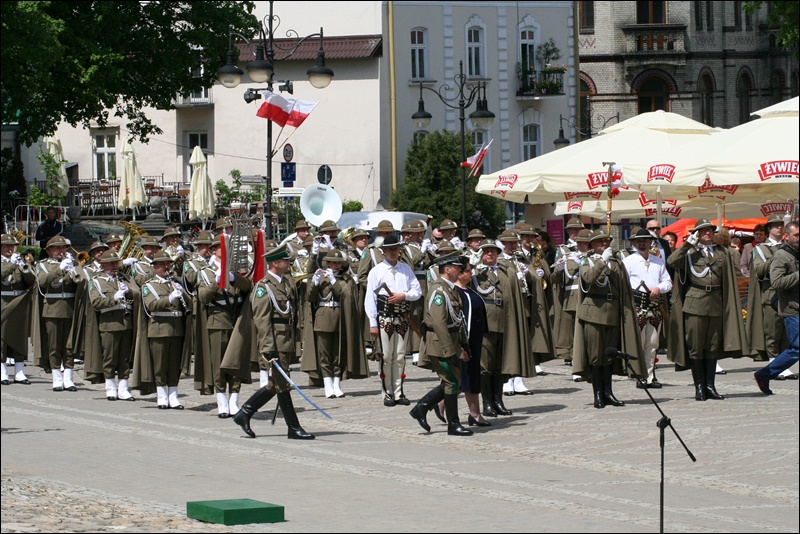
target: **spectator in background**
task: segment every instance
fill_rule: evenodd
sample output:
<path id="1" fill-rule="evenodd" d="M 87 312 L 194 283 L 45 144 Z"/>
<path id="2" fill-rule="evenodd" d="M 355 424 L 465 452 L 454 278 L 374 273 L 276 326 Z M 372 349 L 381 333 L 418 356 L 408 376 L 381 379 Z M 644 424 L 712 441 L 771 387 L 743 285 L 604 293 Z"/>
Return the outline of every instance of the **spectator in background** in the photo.
<path id="1" fill-rule="evenodd" d="M 553 240 L 546 231 L 539 231 L 535 242 L 541 247 L 543 257 L 546 261 L 546 265 L 550 266 L 555 263 L 556 249 Z"/>
<path id="2" fill-rule="evenodd" d="M 738 277 L 742 277 L 741 268 L 741 253 L 739 249 L 732 246 L 732 239 L 729 231 L 727 228 L 721 227 L 715 234 L 715 243 L 720 246 L 729 249 L 733 256 L 735 264 L 735 272 Z"/>
<path id="3" fill-rule="evenodd" d="M 750 278 L 750 264 L 752 260 L 753 251 L 756 246 L 766 240 L 767 234 L 766 226 L 763 224 L 759 224 L 754 227 L 753 233 L 754 239 L 752 243 L 745 244 L 741 252 L 741 257 L 740 264 L 742 276 Z"/>
<path id="4" fill-rule="evenodd" d="M 678 245 L 678 237 L 675 233 L 670 231 L 665 233 L 663 237 L 669 244 L 671 250 L 675 250 Z"/>
<path id="5" fill-rule="evenodd" d="M 56 217 L 57 213 L 56 208 L 51 206 L 46 209 L 46 220 L 42 222 L 36 230 L 35 239 L 39 241 L 39 245 L 42 250 L 40 260 L 48 257 L 44 250 L 48 242 L 51 238 L 62 234 L 63 228 L 61 224 Z"/>

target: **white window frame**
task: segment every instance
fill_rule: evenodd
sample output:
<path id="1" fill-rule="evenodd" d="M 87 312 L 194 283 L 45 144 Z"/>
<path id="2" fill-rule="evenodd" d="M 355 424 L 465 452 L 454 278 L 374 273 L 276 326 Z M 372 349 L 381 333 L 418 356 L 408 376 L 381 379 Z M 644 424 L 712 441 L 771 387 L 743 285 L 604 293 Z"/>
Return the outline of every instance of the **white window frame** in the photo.
<path id="1" fill-rule="evenodd" d="M 541 125 L 534 123 L 527 123 L 522 126 L 522 149 L 523 161 L 535 158 L 542 154 L 541 145 Z M 532 130 L 535 134 L 536 139 L 532 140 L 529 138 L 529 134 Z"/>
<path id="2" fill-rule="evenodd" d="M 486 27 L 477 16 L 472 16 L 465 27 L 465 45 L 467 60 L 467 70 L 466 74 L 467 78 L 487 78 L 486 47 Z"/>
<path id="3" fill-rule="evenodd" d="M 116 160 L 119 131 L 115 130 L 109 130 L 95 131 L 92 135 L 94 173 L 96 179 L 117 179 L 117 164 Z M 113 141 L 113 146 L 109 146 L 109 141 Z"/>
<path id="4" fill-rule="evenodd" d="M 519 30 L 520 38 L 520 55 L 519 60 L 522 67 L 527 68 L 532 67 L 532 70 L 538 70 L 538 66 L 536 64 L 536 30 L 531 27 L 524 27 Z M 531 34 L 529 39 L 527 34 Z"/>
<path id="5" fill-rule="evenodd" d="M 209 88 L 203 87 L 200 91 L 192 92 L 189 96 L 191 103 L 204 103 L 209 102 Z M 200 66 L 193 68 L 191 72 L 193 78 L 201 78 L 203 74 L 204 70 L 204 66 L 200 64 Z"/>
<path id="6" fill-rule="evenodd" d="M 411 30 L 410 40 L 411 56 L 411 76 L 412 80 L 424 80 L 428 78 L 428 34 L 427 29 L 418 27 Z M 413 37 L 416 32 L 421 36 L 421 42 L 413 43 Z"/>
<path id="7" fill-rule="evenodd" d="M 183 180 L 185 183 L 191 181 L 193 168 L 190 162 L 192 153 L 195 146 L 199 144 L 204 155 L 208 159 L 209 150 L 208 149 L 208 135 L 207 131 L 186 131 L 186 141 L 187 153 L 185 161 L 186 161 L 186 175 Z"/>
<path id="8" fill-rule="evenodd" d="M 488 143 L 488 131 L 484 130 L 474 130 L 472 133 L 472 138 L 476 151 L 480 149 L 484 144 Z M 491 172 L 491 151 L 487 151 L 483 161 L 481 173 L 483 174 L 487 174 Z"/>

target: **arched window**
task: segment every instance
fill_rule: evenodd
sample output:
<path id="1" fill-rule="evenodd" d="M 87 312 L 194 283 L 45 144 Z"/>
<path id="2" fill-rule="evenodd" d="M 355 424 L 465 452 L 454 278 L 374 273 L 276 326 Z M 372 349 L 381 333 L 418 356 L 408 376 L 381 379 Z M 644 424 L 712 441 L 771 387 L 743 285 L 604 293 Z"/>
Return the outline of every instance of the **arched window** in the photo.
<path id="1" fill-rule="evenodd" d="M 644 1 L 640 0 L 636 2 L 636 15 L 638 24 L 662 24 L 666 22 L 666 1 Z"/>
<path id="2" fill-rule="evenodd" d="M 427 39 L 426 30 L 422 29 L 413 29 L 410 34 L 411 54 L 411 77 L 415 80 L 422 80 L 427 78 Z"/>
<path id="3" fill-rule="evenodd" d="M 775 104 L 783 100 L 782 98 L 785 86 L 785 77 L 782 71 L 778 69 L 771 71 L 770 80 L 770 103 Z"/>
<path id="4" fill-rule="evenodd" d="M 522 68 L 532 71 L 536 70 L 535 59 L 535 34 L 533 29 L 524 29 L 520 31 L 520 61 Z"/>
<path id="5" fill-rule="evenodd" d="M 752 79 L 748 72 L 742 72 L 737 82 L 736 90 L 738 102 L 739 118 L 739 125 L 750 121 L 751 101 L 750 93 L 752 89 Z"/>
<path id="6" fill-rule="evenodd" d="M 527 124 L 523 126 L 522 137 L 522 154 L 523 160 L 528 160 L 536 157 L 541 154 L 540 126 L 536 124 Z"/>
<path id="7" fill-rule="evenodd" d="M 665 82 L 658 78 L 652 77 L 645 80 L 639 85 L 638 94 L 638 114 L 660 110 L 669 111 L 669 91 Z"/>
<path id="8" fill-rule="evenodd" d="M 714 81 L 711 75 L 707 73 L 701 75 L 698 85 L 698 91 L 700 95 L 700 118 L 703 123 L 709 126 L 713 126 L 714 118 L 713 101 Z"/>

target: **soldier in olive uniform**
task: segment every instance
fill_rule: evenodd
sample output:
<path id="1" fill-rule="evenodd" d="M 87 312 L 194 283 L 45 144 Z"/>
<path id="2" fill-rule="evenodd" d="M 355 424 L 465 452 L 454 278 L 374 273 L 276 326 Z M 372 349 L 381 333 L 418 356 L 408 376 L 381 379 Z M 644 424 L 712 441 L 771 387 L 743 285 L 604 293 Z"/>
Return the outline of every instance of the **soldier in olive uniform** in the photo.
<path id="1" fill-rule="evenodd" d="M 705 219 L 699 219 L 685 242 L 670 255 L 666 263 L 676 271 L 672 300 L 673 304 L 668 339 L 668 358 L 682 367 L 691 367 L 695 388 L 695 400 L 704 401 L 709 398 L 719 400 L 725 398 L 715 389 L 715 375 L 717 359 L 730 356 L 741 357 L 743 352 L 748 350 L 739 300 L 732 255 L 726 248 L 714 246 L 713 239 L 716 226 Z"/>
<path id="2" fill-rule="evenodd" d="M 624 406 L 624 402 L 617 399 L 612 390 L 613 358 L 605 354 L 609 347 L 622 347 L 622 351 L 639 358 L 635 362 L 638 376 L 645 377 L 647 371 L 641 372 L 642 350 L 633 305 L 633 297 L 627 272 L 622 262 L 610 245 L 613 238 L 600 228 L 592 234 L 589 244 L 592 250 L 581 258 L 579 271 L 580 299 L 576 313 L 576 338 L 573 356 L 573 372 L 585 372 L 587 366 L 592 369 L 590 374 L 593 388 L 595 408 L 603 408 L 608 404 L 615 406 Z"/>
<path id="3" fill-rule="evenodd" d="M 460 423 L 457 400 L 460 389 L 461 371 L 461 362 L 469 361 L 468 344 L 460 295 L 456 290 L 454 285 L 468 260 L 457 251 L 440 257 L 436 260 L 440 275 L 429 287 L 425 300 L 425 320 L 426 330 L 421 348 L 420 367 L 433 369 L 437 374 L 441 382 L 417 402 L 410 414 L 426 432 L 430 432 L 430 427 L 426 420 L 427 414 L 440 400 L 444 399 L 445 409 L 449 435 L 464 436 L 473 435 L 472 431 L 464 428 Z"/>
<path id="4" fill-rule="evenodd" d="M 9 385 L 10 381 L 7 366 L 13 360 L 14 374 L 13 383 L 30 385 L 30 381 L 24 373 L 24 362 L 28 354 L 28 332 L 30 332 L 30 308 L 32 295 L 31 290 L 37 279 L 31 268 L 18 253 L 13 252 L 19 243 L 12 234 L 3 234 L 0 238 L 0 301 L 2 301 L 2 335 L 0 335 L 0 351 L 2 359 L 2 374 L 0 378 L 3 385 Z"/>
<path id="5" fill-rule="evenodd" d="M 352 233 L 351 240 L 355 248 L 347 251 L 347 257 L 349 264 L 350 273 L 355 277 L 355 282 L 358 288 L 357 310 L 362 326 L 362 345 L 366 346 L 371 344 L 371 338 L 369 332 L 369 325 L 365 315 L 364 306 L 365 291 L 366 286 L 361 284 L 357 275 L 359 271 L 359 265 L 367 248 L 369 238 L 369 234 L 366 230 L 358 229 Z M 368 356 L 371 355 L 372 350 L 370 347 L 366 352 Z"/>
<path id="6" fill-rule="evenodd" d="M 257 330 L 258 350 L 262 360 L 270 367 L 268 384 L 255 392 L 241 408 L 233 419 L 251 438 L 257 437 L 250 427 L 250 418 L 273 397 L 277 395 L 280 408 L 288 428 L 287 437 L 293 439 L 314 440 L 314 435 L 306 432 L 300 425 L 292 402 L 290 385 L 281 373 L 272 367 L 272 362 L 277 362 L 285 373 L 289 376 L 289 366 L 296 351 L 294 326 L 297 320 L 298 307 L 296 287 L 287 275 L 290 267 L 290 257 L 285 244 L 267 251 L 264 256 L 269 265 L 269 269 L 264 279 L 257 283 L 250 299 L 254 322 Z"/>
<path id="7" fill-rule="evenodd" d="M 185 325 L 188 332 L 185 339 L 181 365 L 182 372 L 187 375 L 191 375 L 191 366 L 192 356 L 195 352 L 194 344 L 198 333 L 196 323 L 200 304 L 197 294 L 199 273 L 205 268 L 209 266 L 209 262 L 214 262 L 214 257 L 210 247 L 214 238 L 213 234 L 208 231 L 199 231 L 192 243 L 195 249 L 195 253 L 187 253 L 186 258 L 183 264 L 182 283 L 185 290 L 191 295 L 193 306 L 192 313 L 186 317 Z M 204 331 L 199 335 L 207 335 Z"/>
<path id="8" fill-rule="evenodd" d="M 119 249 L 122 243 L 123 239 L 121 235 L 117 233 L 111 233 L 106 236 L 105 242 L 109 250 L 116 252 L 119 252 Z"/>
<path id="9" fill-rule="evenodd" d="M 185 314 L 192 311 L 190 295 L 176 282 L 171 278 L 170 271 L 173 261 L 167 251 L 161 251 L 155 254 L 152 263 L 156 275 L 143 285 L 142 290 L 143 306 L 148 318 L 147 337 L 157 395 L 158 409 L 184 409 L 178 398 L 178 387 L 181 370 L 181 362 L 185 332 Z"/>
<path id="10" fill-rule="evenodd" d="M 287 242 L 287 248 L 291 256 L 295 256 L 299 250 L 303 249 L 305 240 L 310 234 L 310 230 L 311 226 L 304 220 L 300 219 L 295 225 L 295 236 Z"/>
<path id="11" fill-rule="evenodd" d="M 400 233 L 404 243 L 401 253 L 400 260 L 408 264 L 412 269 L 420 284 L 423 296 L 427 291 L 427 268 L 431 262 L 431 257 L 427 254 L 422 252 L 421 246 L 426 228 L 426 224 L 420 220 L 415 220 L 402 226 Z M 420 336 L 415 333 L 412 328 L 406 334 L 406 356 L 411 355 L 413 365 L 417 365 L 419 358 L 419 350 L 421 341 Z M 423 317 L 424 302 L 420 299 L 410 304 L 410 315 L 415 324 L 421 324 Z"/>
<path id="12" fill-rule="evenodd" d="M 156 253 L 161 250 L 161 246 L 157 238 L 150 236 L 146 236 L 140 242 L 140 246 L 144 254 L 142 260 L 134 261 L 131 265 L 131 273 L 136 284 L 140 287 L 147 281 L 155 276 L 155 272 L 152 265 L 152 261 Z M 122 262 L 127 266 L 128 260 L 134 258 L 128 258 Z"/>
<path id="13" fill-rule="evenodd" d="M 472 266 L 475 267 L 481 262 L 481 251 L 480 247 L 486 236 L 480 229 L 476 228 L 469 231 L 466 242 L 467 246 L 466 253 Z"/>
<path id="14" fill-rule="evenodd" d="M 209 336 L 209 354 L 196 363 L 195 386 L 203 394 L 216 393 L 219 418 L 226 418 L 239 412 L 238 399 L 242 381 L 234 375 L 220 368 L 222 360 L 230 340 L 231 332 L 252 287 L 252 281 L 236 273 L 228 273 L 228 284 L 222 284 L 221 245 L 220 236 L 216 236 L 211 244 L 210 250 L 215 261 L 205 264 L 199 272 L 197 279 L 197 291 L 200 305 L 208 309 L 199 311 L 198 315 L 205 313 L 205 320 L 202 331 L 197 332 L 198 336 Z"/>
<path id="15" fill-rule="evenodd" d="M 74 354 L 67 350 L 67 343 L 71 333 L 77 292 L 80 284 L 84 284 L 86 276 L 79 264 L 67 256 L 68 241 L 60 235 L 50 239 L 45 248 L 48 258 L 39 262 L 36 271 L 38 289 L 43 299 L 39 313 L 44 335 L 39 353 L 41 367 L 52 370 L 54 391 L 78 391 L 73 381 Z M 32 332 L 37 335 L 40 327 L 34 323 Z M 34 321 L 38 314 L 34 311 Z M 62 365 L 64 370 L 63 377 L 61 371 Z"/>
<path id="16" fill-rule="evenodd" d="M 750 280 L 748 290 L 746 327 L 752 355 L 756 361 L 773 361 L 788 345 L 788 340 L 781 320 L 771 303 L 776 294 L 770 283 L 769 273 L 772 257 L 781 247 L 784 228 L 783 217 L 777 216 L 770 219 L 766 225 L 767 237 L 765 241 L 754 246 L 750 266 Z M 778 380 L 798 378 L 787 368 L 778 376 Z"/>
<path id="17" fill-rule="evenodd" d="M 139 296 L 137 288 L 128 286 L 119 276 L 120 257 L 115 251 L 107 250 L 101 254 L 99 261 L 103 272 L 92 277 L 88 291 L 91 307 L 98 312 L 98 325 L 102 350 L 104 379 L 107 400 L 112 401 L 119 399 L 131 401 L 135 400 L 127 388 L 133 349 L 133 299 Z M 114 382 L 118 377 L 119 383 Z"/>
<path id="18" fill-rule="evenodd" d="M 106 244 L 100 241 L 94 241 L 91 245 L 88 251 L 91 261 L 88 265 L 84 266 L 84 269 L 88 277 L 92 277 L 103 272 L 103 269 L 100 263 L 100 257 L 105 251 L 110 250 L 110 247 Z"/>

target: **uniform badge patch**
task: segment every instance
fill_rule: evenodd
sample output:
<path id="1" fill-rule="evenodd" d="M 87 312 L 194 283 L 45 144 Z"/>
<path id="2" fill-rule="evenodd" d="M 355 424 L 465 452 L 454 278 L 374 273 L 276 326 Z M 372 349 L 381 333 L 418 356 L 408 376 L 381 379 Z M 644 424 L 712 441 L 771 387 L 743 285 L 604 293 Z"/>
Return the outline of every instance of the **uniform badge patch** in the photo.
<path id="1" fill-rule="evenodd" d="M 259 287 L 256 292 L 256 297 L 258 298 L 262 298 L 266 293 L 265 289 L 263 287 Z"/>
<path id="2" fill-rule="evenodd" d="M 150 292 L 148 287 L 145 285 L 142 291 L 142 293 L 144 297 L 148 296 Z"/>
<path id="3" fill-rule="evenodd" d="M 582 258 L 584 259 L 581 259 L 580 264 L 582 266 L 587 264 L 588 262 L 586 258 Z"/>
<path id="4" fill-rule="evenodd" d="M 89 283 L 89 291 L 92 291 L 94 287 L 94 285 L 93 281 Z"/>
<path id="5" fill-rule="evenodd" d="M 367 256 L 367 251 L 365 250 L 362 254 L 360 259 L 363 260 L 365 260 Z"/>
<path id="6" fill-rule="evenodd" d="M 433 300 L 433 303 L 438 306 L 439 306 L 443 305 L 444 301 L 442 295 L 436 295 Z"/>

